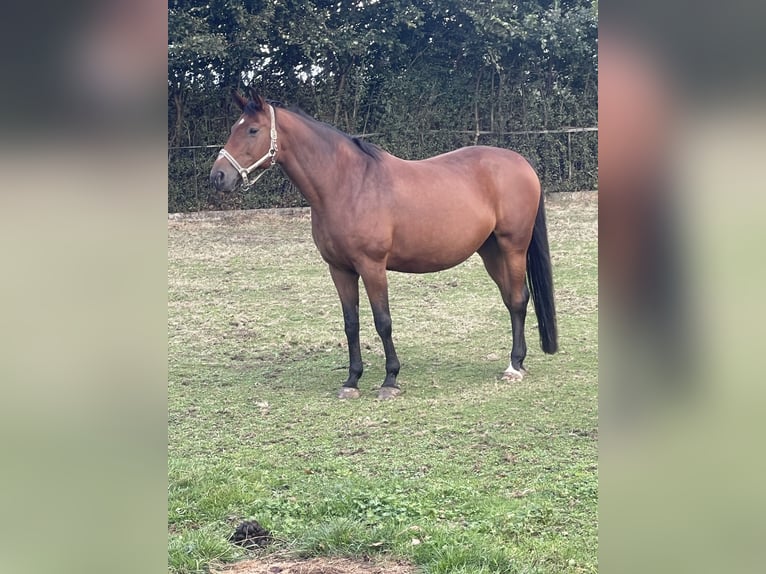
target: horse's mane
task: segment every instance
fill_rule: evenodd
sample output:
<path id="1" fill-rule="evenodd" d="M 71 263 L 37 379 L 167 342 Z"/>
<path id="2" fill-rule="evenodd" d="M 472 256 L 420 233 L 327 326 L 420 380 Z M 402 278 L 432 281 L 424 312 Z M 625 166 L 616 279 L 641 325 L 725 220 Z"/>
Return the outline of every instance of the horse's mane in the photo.
<path id="1" fill-rule="evenodd" d="M 350 135 L 329 124 L 320 121 L 310 115 L 297 106 L 291 105 L 286 105 L 281 102 L 272 100 L 266 100 L 270 105 L 281 108 L 293 113 L 322 127 L 333 131 L 354 144 L 358 150 L 375 160 L 379 160 L 382 156 L 382 149 L 378 146 L 359 137 Z M 249 101 L 243 110 L 247 114 L 255 114 L 261 110 L 257 103 L 253 101 Z"/>

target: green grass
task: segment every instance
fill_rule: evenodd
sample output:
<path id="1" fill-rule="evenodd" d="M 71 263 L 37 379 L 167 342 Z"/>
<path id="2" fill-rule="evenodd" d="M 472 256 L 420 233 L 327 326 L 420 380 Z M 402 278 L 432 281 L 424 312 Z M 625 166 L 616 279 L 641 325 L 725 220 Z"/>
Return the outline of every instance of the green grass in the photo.
<path id="1" fill-rule="evenodd" d="M 529 375 L 520 384 L 500 381 L 510 347 L 510 323 L 500 297 L 477 256 L 453 270 L 427 275 L 389 274 L 394 338 L 402 365 L 400 382 L 406 393 L 395 401 L 379 402 L 373 398 L 384 376 L 383 355 L 368 306 L 363 305 L 361 338 L 365 367 L 360 401 L 338 401 L 334 395 L 346 375 L 347 357 L 339 303 L 327 270 L 312 242 L 308 217 L 260 214 L 215 221 L 185 221 L 169 223 L 169 423 L 168 474 L 169 572 L 205 572 L 208 563 L 233 561 L 246 554 L 225 540 L 242 519 L 258 519 L 277 539 L 268 550 L 305 556 L 386 554 L 408 559 L 428 573 L 597 572 L 597 215 L 595 194 L 550 199 L 548 213 L 562 351 L 551 357 L 540 352 L 532 306 L 527 321 Z"/>

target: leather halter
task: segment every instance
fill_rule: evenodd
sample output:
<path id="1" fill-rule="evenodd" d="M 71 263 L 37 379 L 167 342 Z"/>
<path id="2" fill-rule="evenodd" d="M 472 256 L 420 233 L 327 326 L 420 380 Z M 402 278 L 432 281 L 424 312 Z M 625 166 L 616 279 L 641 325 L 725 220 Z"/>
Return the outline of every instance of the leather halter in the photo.
<path id="1" fill-rule="evenodd" d="M 276 155 L 278 150 L 277 143 L 277 135 L 275 117 L 275 112 L 273 106 L 269 105 L 271 122 L 270 135 L 270 147 L 266 154 L 247 168 L 242 167 L 236 159 L 225 149 L 221 149 L 218 155 L 218 158 L 222 157 L 226 158 L 239 173 L 243 182 L 243 188 L 247 189 L 256 183 L 258 179 L 264 175 L 268 169 L 276 163 Z M 250 182 L 249 178 L 250 173 L 262 165 L 266 160 L 270 160 L 270 165 Z"/>

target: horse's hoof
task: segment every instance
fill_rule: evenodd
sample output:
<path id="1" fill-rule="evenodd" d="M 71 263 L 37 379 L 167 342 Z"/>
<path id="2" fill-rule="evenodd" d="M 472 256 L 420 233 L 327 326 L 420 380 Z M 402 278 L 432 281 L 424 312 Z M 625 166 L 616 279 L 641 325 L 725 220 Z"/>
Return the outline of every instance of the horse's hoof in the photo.
<path id="1" fill-rule="evenodd" d="M 525 369 L 518 370 L 510 368 L 503 373 L 502 380 L 509 381 L 521 381 L 526 373 Z"/>
<path id="2" fill-rule="evenodd" d="M 401 389 L 397 387 L 383 386 L 385 387 L 381 387 L 378 393 L 378 400 L 387 400 L 394 399 L 402 393 Z"/>
<path id="3" fill-rule="evenodd" d="M 358 388 L 350 387 L 342 387 L 338 393 L 337 397 L 340 399 L 357 399 L 361 397 L 360 392 Z"/>

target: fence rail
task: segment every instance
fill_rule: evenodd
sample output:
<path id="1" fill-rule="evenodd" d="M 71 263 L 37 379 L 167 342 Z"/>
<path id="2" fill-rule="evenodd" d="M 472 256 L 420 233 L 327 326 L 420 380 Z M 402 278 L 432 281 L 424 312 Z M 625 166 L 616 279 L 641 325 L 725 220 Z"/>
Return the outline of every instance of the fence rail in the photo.
<path id="1" fill-rule="evenodd" d="M 567 128 L 544 130 L 503 131 L 487 131 L 481 130 L 477 131 L 467 130 L 426 130 L 427 133 L 445 133 L 475 135 L 519 135 L 544 134 L 567 133 L 594 132 L 598 131 L 598 127 L 575 127 L 571 128 Z M 221 148 L 225 144 L 186 146 L 168 146 L 167 150 L 194 149 L 204 149 Z M 385 135 L 382 132 L 370 132 L 372 133 L 352 134 L 352 137 L 366 138 Z"/>
<path id="2" fill-rule="evenodd" d="M 539 173 L 544 188 L 548 191 L 578 191 L 595 188 L 597 184 L 597 126 L 589 127 L 568 127 L 556 129 L 511 131 L 453 130 L 436 129 L 420 132 L 417 138 L 375 132 L 356 134 L 360 138 L 387 137 L 393 141 L 384 141 L 384 147 L 394 155 L 412 158 L 432 156 L 445 151 L 481 142 L 502 147 L 512 140 L 512 148 L 530 160 Z M 206 145 L 168 146 L 168 211 L 182 212 L 223 209 L 281 207 L 294 207 L 306 205 L 302 196 L 278 170 L 266 174 L 256 189 L 252 188 L 245 194 L 219 194 L 212 191 L 208 183 L 210 165 L 215 157 L 215 151 L 223 147 L 223 143 Z M 423 138 L 425 133 L 436 137 Z"/>

